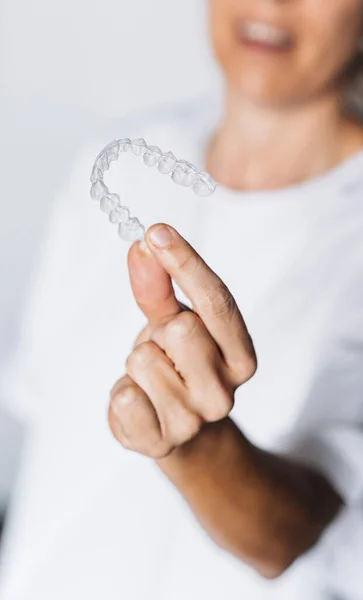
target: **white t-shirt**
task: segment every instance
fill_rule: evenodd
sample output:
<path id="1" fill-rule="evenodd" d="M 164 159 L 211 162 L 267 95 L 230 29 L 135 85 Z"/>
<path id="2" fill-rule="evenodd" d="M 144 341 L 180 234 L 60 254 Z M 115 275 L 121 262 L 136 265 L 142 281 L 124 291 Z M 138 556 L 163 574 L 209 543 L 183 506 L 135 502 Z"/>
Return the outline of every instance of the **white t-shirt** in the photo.
<path id="1" fill-rule="evenodd" d="M 345 497 L 346 506 L 315 547 L 293 565 L 281 579 L 266 582 L 252 570 L 215 546 L 201 529 L 182 497 L 150 459 L 126 451 L 111 437 L 106 418 L 110 387 L 124 372 L 124 364 L 136 336 L 145 321 L 132 296 L 126 265 L 128 245 L 119 239 L 115 229 L 89 196 L 89 176 L 93 161 L 104 145 L 117 137 L 139 137 L 204 169 L 204 145 L 219 118 L 220 101 L 203 100 L 114 124 L 88 144 L 75 163 L 69 180 L 56 202 L 48 235 L 24 321 L 24 338 L 12 367 L 4 374 L 3 392 L 11 408 L 31 423 L 5 543 L 0 591 L 1 600 L 234 600 L 319 600 L 338 597 L 347 600 L 363 599 L 363 199 L 363 151 L 333 170 L 313 180 L 278 191 L 243 193 L 219 186 L 213 196 L 203 199 L 142 164 L 142 159 L 127 153 L 104 176 L 111 191 L 120 193 L 123 201 L 146 226 L 159 221 L 170 222 L 188 239 L 230 288 L 239 305 L 255 343 L 260 367 L 255 377 L 238 390 L 232 416 L 251 441 L 271 451 L 284 450 L 319 467 Z"/>

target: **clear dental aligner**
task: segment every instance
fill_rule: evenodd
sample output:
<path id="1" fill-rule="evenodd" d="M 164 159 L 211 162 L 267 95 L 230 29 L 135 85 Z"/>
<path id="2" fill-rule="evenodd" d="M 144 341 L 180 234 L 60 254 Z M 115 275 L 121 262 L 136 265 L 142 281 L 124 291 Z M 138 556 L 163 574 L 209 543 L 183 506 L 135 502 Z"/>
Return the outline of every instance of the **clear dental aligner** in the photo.
<path id="1" fill-rule="evenodd" d="M 178 160 L 171 151 L 164 153 L 156 146 L 148 146 L 143 138 L 135 139 L 124 138 L 110 142 L 98 155 L 93 166 L 90 179 L 91 185 L 90 195 L 93 200 L 100 202 L 100 207 L 103 212 L 109 215 L 110 222 L 118 225 L 118 232 L 121 239 L 130 242 L 143 239 L 145 232 L 145 228 L 136 217 L 131 217 L 129 208 L 122 205 L 118 194 L 110 192 L 104 182 L 104 172 L 109 169 L 112 161 L 116 161 L 122 153 L 126 152 L 130 149 L 136 156 L 142 156 L 145 165 L 151 167 L 157 166 L 160 174 L 169 175 L 176 184 L 192 188 L 197 195 L 204 197 L 211 195 L 216 190 L 216 184 L 207 172 L 198 172 L 195 166 L 184 160 Z"/>

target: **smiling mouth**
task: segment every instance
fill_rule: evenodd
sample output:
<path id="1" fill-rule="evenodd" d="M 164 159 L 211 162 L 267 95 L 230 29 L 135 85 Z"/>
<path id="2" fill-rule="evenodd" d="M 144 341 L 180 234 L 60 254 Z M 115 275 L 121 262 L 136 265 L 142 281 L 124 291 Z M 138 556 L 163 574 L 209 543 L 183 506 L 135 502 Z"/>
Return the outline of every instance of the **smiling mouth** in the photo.
<path id="1" fill-rule="evenodd" d="M 261 21 L 249 21 L 245 20 L 238 22 L 237 29 L 240 41 L 246 45 L 253 46 L 262 50 L 280 52 L 291 50 L 294 44 L 294 40 L 291 34 L 285 30 L 271 25 Z"/>

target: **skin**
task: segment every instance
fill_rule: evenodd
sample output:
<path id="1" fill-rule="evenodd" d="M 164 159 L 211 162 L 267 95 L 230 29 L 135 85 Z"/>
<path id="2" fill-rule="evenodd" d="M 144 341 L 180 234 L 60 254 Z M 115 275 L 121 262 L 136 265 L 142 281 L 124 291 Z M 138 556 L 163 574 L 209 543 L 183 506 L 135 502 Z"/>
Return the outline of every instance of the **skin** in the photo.
<path id="1" fill-rule="evenodd" d="M 325 95 L 344 71 L 351 58 L 356 52 L 357 40 L 362 30 L 363 9 L 361 0 L 294 0 L 282 1 L 264 0 L 211 0 L 209 13 L 211 38 L 215 56 L 227 79 L 230 88 L 253 103 L 270 108 L 274 106 L 278 110 L 308 102 Z M 240 44 L 235 32 L 237 19 L 260 20 L 284 29 L 294 37 L 294 48 L 291 52 L 276 56 L 268 56 L 250 51 Z"/>
<path id="2" fill-rule="evenodd" d="M 147 326 L 138 336 L 126 364 L 126 373 L 112 388 L 109 415 L 110 427 L 117 440 L 127 449 L 141 453 L 153 459 L 184 497 L 206 531 L 218 545 L 250 565 L 265 578 L 277 578 L 299 557 L 313 546 L 343 506 L 343 501 L 323 475 L 284 457 L 262 451 L 249 441 L 228 416 L 233 406 L 235 390 L 253 376 L 258 366 L 254 346 L 236 302 L 226 286 L 187 242 L 170 226 L 159 224 L 148 229 L 144 243 L 136 243 L 131 247 L 128 259 L 130 279 L 136 302 L 147 317 Z M 363 2 L 359 0 L 280 0 L 210 0 L 211 37 L 215 54 L 226 79 L 225 113 L 208 146 L 206 158 L 210 173 L 219 181 L 234 189 L 266 189 L 285 186 L 317 176 L 363 148 L 363 132 L 359 124 L 343 115 L 341 108 L 343 76 L 354 57 L 363 18 Z M 236 42 L 233 24 L 238 17 L 262 20 L 291 30 L 294 36 L 294 49 L 286 54 L 255 53 Z M 171 284 L 172 278 L 192 301 L 193 310 L 188 309 L 177 301 Z"/>
<path id="3" fill-rule="evenodd" d="M 226 84 L 224 116 L 209 145 L 206 167 L 216 180 L 233 189 L 259 190 L 280 188 L 314 177 L 335 166 L 361 148 L 363 144 L 363 132 L 361 124 L 344 116 L 341 109 L 344 74 L 357 54 L 357 41 L 363 30 L 363 0 L 285 0 L 210 0 L 210 19 L 211 39 L 214 53 L 224 75 Z M 279 55 L 253 52 L 240 43 L 235 32 L 237 20 L 243 18 L 262 21 L 287 30 L 294 38 L 294 47 L 290 53 Z M 361 58 L 363 69 L 363 52 Z"/>

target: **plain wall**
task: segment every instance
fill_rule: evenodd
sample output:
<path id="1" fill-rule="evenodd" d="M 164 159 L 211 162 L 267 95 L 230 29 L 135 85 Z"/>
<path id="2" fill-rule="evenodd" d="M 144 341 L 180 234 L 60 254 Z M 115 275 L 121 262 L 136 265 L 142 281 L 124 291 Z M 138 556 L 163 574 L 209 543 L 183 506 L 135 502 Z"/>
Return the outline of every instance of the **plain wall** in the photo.
<path id="1" fill-rule="evenodd" d="M 0 147 L 2 167 L 0 237 L 0 361 L 4 358 L 16 338 L 18 313 L 23 299 L 24 287 L 28 282 L 52 201 L 68 169 L 83 136 L 99 126 L 106 119 L 125 115 L 129 110 L 186 99 L 203 92 L 214 74 L 207 36 L 207 22 L 205 18 L 206 0 L 185 0 L 177 2 L 168 0 L 2 0 L 0 8 L 0 113 L 1 140 Z"/>
<path id="2" fill-rule="evenodd" d="M 216 75 L 208 43 L 207 22 L 205 18 L 206 0 L 56 0 L 2 0 L 0 8 L 0 132 L 1 190 L 0 247 L 0 370 L 19 336 L 19 317 L 53 200 L 67 173 L 83 137 L 98 129 L 105 120 L 124 116 L 131 110 L 191 98 L 203 92 Z M 19 427 L 1 410 L 0 455 L 6 458 L 6 467 L 0 462 L 0 511 L 13 481 L 17 451 L 11 444 L 19 444 Z"/>

